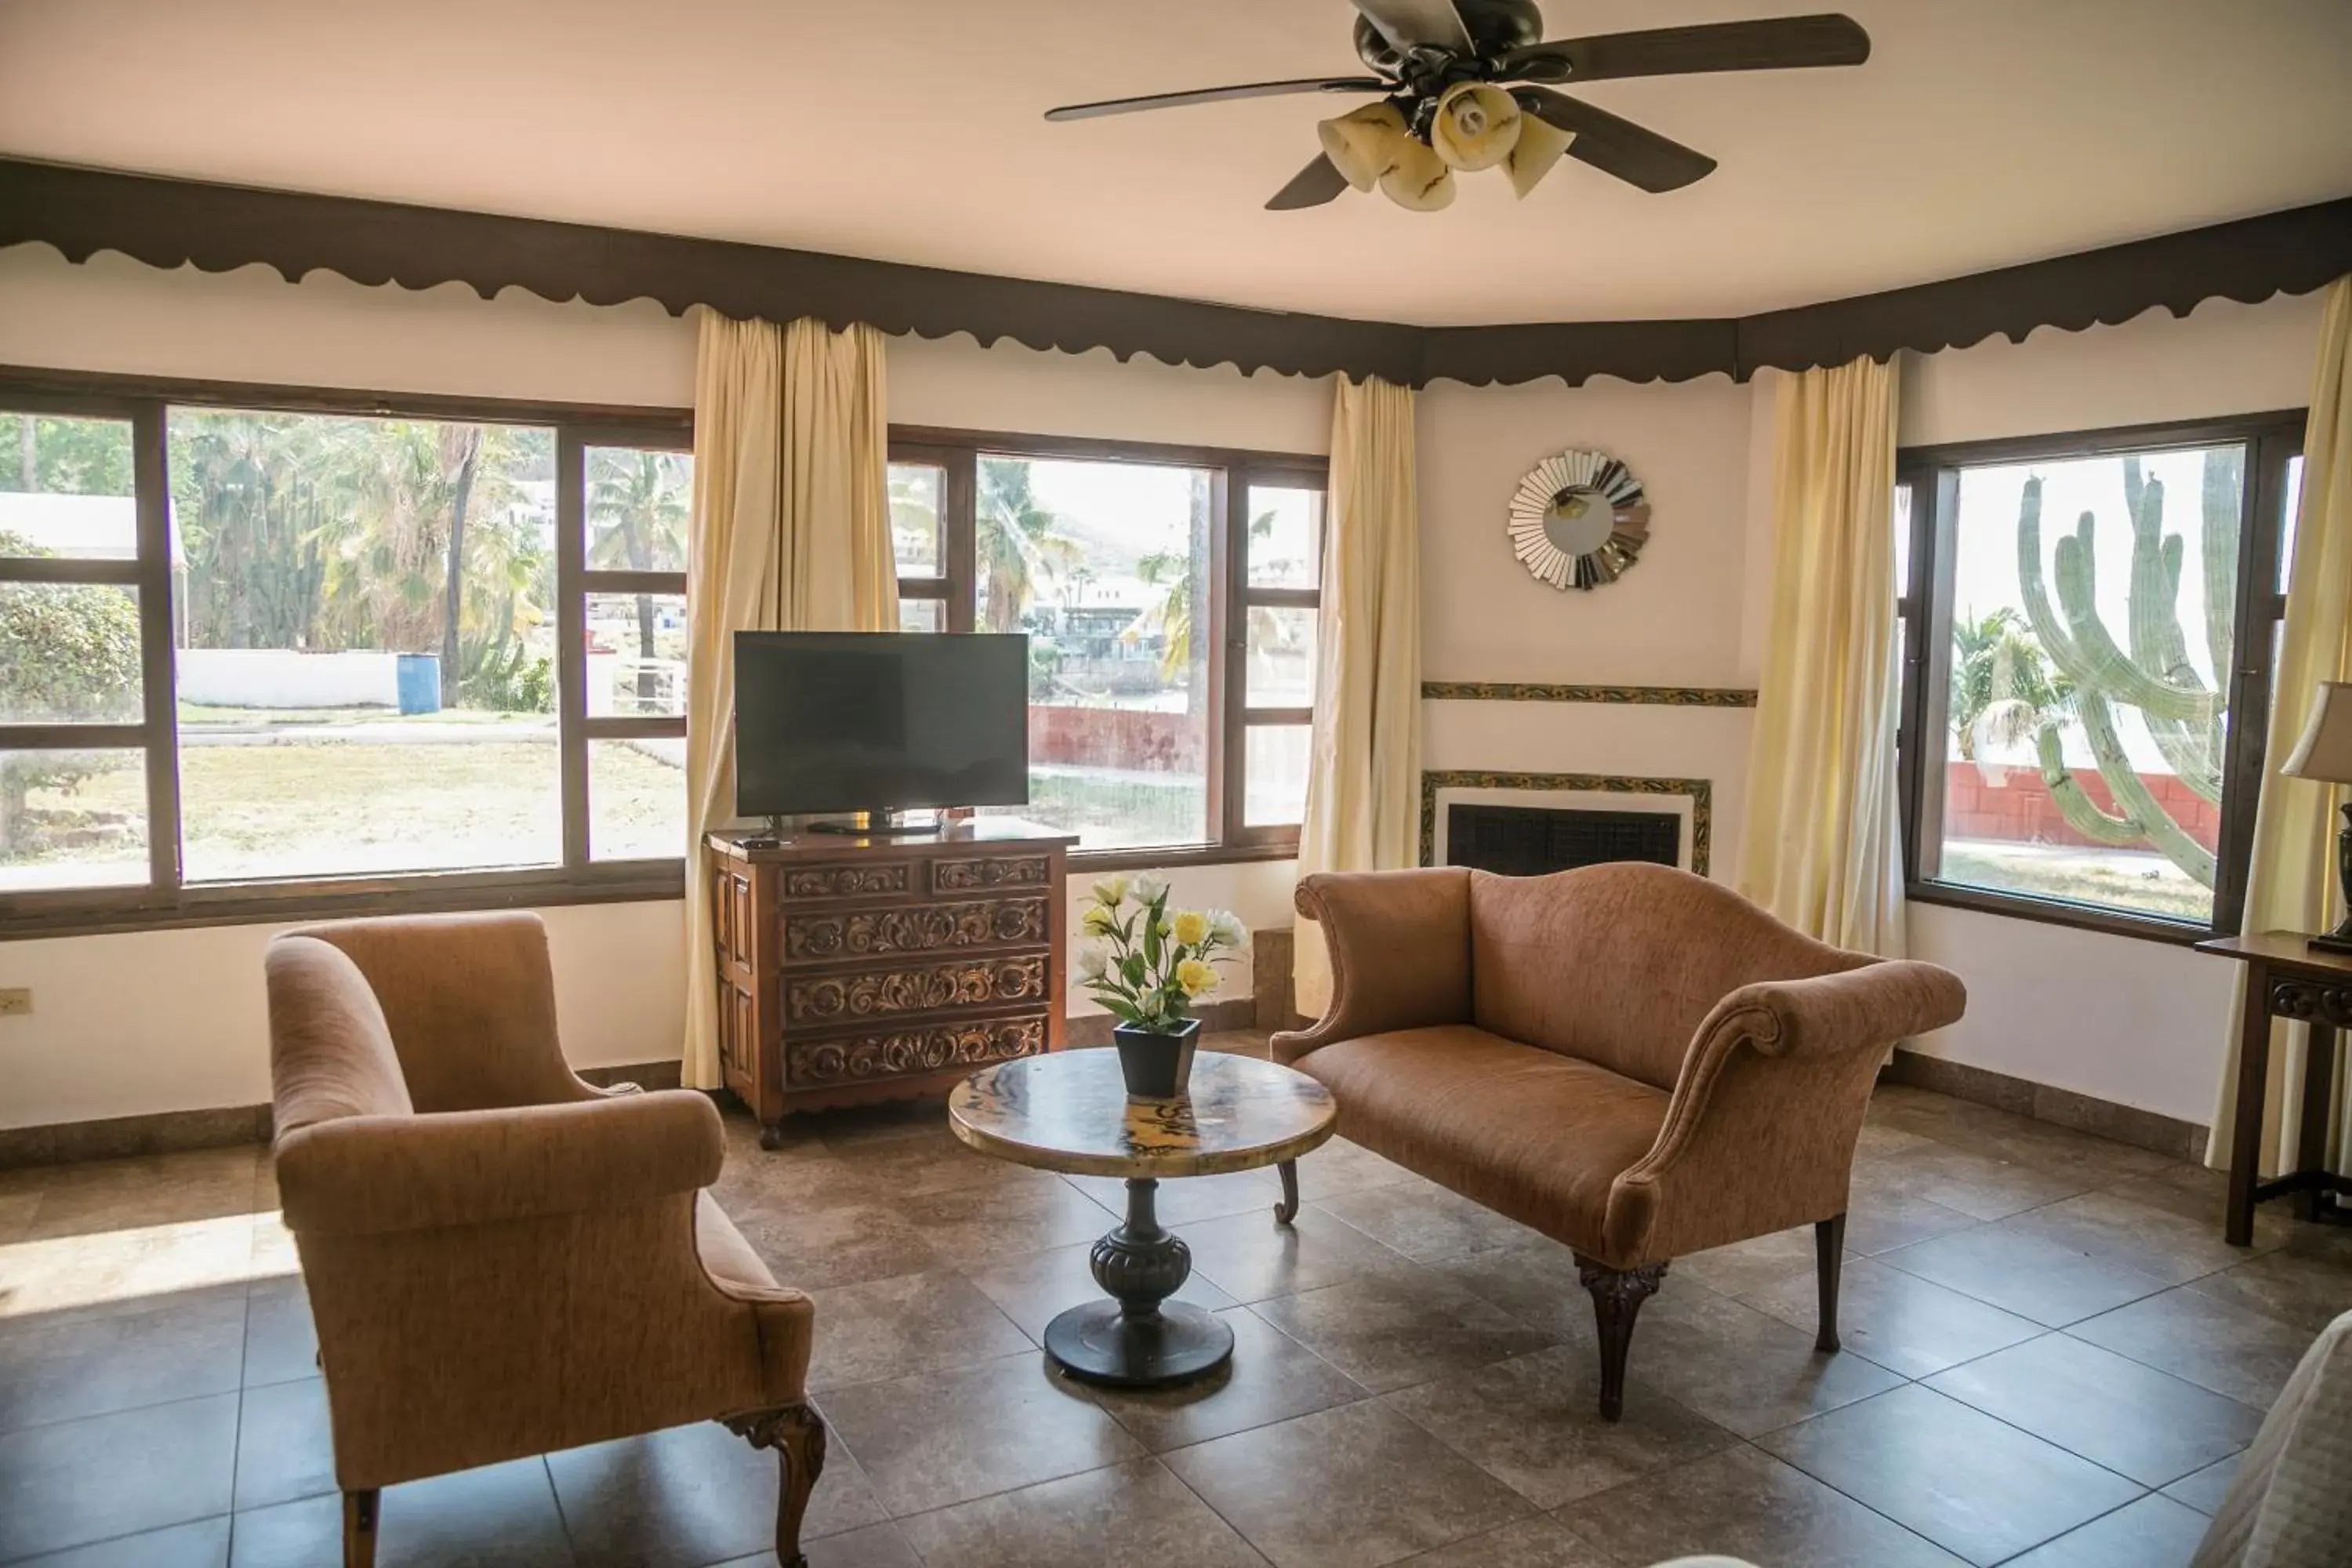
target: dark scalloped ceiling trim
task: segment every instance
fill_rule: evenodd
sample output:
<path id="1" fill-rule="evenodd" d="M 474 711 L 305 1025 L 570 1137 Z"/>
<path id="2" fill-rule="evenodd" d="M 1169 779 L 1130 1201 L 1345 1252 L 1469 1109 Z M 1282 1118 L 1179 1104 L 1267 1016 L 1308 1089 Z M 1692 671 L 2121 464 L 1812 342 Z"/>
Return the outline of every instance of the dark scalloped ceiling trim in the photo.
<path id="1" fill-rule="evenodd" d="M 107 249 L 163 269 L 190 265 L 212 273 L 262 263 L 293 282 L 322 268 L 361 284 L 425 289 L 461 281 L 487 299 L 515 286 L 553 301 L 614 305 L 648 298 L 676 315 L 700 304 L 737 318 L 819 317 L 836 328 L 862 320 L 887 333 L 938 338 L 969 332 L 985 345 L 1008 337 L 1033 349 L 1148 355 L 1169 363 L 1319 376 L 1337 371 L 1419 386 L 1437 378 L 1477 384 L 1611 376 L 1635 382 L 1811 366 L 1970 344 L 1997 333 L 2019 341 L 2037 327 L 2121 322 L 2159 305 L 2179 316 L 2214 296 L 2246 302 L 2315 289 L 2352 268 L 2352 198 L 1902 289 L 1740 318 L 1423 327 L 1273 311 L 708 239 L 178 180 L 0 159 L 0 246 L 46 242 L 79 264 Z"/>

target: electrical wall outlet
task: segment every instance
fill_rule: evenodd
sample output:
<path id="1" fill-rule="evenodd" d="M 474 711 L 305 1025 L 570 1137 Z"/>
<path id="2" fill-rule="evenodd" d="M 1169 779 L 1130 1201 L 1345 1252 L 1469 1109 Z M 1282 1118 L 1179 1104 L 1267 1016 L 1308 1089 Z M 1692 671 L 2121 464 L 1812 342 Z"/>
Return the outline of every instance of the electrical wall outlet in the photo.
<path id="1" fill-rule="evenodd" d="M 33 1010 L 33 999 L 30 988 L 24 987 L 0 988 L 0 1016 L 12 1016 L 29 1015 Z"/>

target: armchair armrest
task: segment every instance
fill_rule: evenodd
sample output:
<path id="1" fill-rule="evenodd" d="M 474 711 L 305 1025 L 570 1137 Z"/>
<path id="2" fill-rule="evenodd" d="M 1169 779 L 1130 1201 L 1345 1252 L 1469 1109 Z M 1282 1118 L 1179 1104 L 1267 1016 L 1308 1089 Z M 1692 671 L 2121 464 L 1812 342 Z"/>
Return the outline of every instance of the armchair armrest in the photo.
<path id="1" fill-rule="evenodd" d="M 437 1115 L 345 1117 L 299 1129 L 278 1141 L 276 1159 L 287 1224 L 299 1234 L 362 1236 L 590 1212 L 700 1189 L 716 1181 L 723 1157 L 723 1138 L 718 1111 L 703 1095 L 678 1090 Z"/>
<path id="2" fill-rule="evenodd" d="M 1301 879 L 1295 893 L 1296 909 L 1319 927 L 1330 956 L 1332 1000 L 1325 1017 L 1308 1030 L 1273 1036 L 1273 1056 L 1286 1064 L 1334 1041 L 1389 1031 L 1461 1022 L 1470 1016 L 1469 872 L 1458 867 L 1365 873 L 1318 873 Z"/>
<path id="3" fill-rule="evenodd" d="M 1649 1153 L 1616 1178 L 1605 1223 L 1614 1267 L 1623 1257 L 1648 1262 L 1832 1216 L 1843 1209 L 1853 1149 L 1883 1052 L 1897 1039 L 1957 1022 L 1965 1009 L 1966 991 L 1958 976 L 1936 964 L 1887 960 L 1806 979 L 1750 984 L 1725 997 L 1699 1027 L 1679 1074 L 1661 1132 Z"/>

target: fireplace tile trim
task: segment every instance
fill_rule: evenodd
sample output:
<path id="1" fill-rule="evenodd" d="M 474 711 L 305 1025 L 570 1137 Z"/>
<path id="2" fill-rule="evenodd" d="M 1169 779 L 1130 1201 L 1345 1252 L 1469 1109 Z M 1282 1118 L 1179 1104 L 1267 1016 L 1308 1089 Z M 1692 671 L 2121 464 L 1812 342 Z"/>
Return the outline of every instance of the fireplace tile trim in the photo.
<path id="1" fill-rule="evenodd" d="M 1605 792 L 1648 795 L 1684 795 L 1692 800 L 1690 864 L 1696 875 L 1709 876 L 1711 854 L 1711 781 L 1700 779 L 1550 773 L 1517 773 L 1468 770 L 1424 770 L 1421 776 L 1419 864 L 1425 867 L 1434 864 L 1437 794 L 1444 789 L 1486 789 L 1569 792 Z"/>
<path id="2" fill-rule="evenodd" d="M 1426 700 L 1495 700 L 1645 705 L 1737 709 L 1755 709 L 1759 693 L 1749 689 L 1473 681 L 1423 680 L 1420 695 Z"/>

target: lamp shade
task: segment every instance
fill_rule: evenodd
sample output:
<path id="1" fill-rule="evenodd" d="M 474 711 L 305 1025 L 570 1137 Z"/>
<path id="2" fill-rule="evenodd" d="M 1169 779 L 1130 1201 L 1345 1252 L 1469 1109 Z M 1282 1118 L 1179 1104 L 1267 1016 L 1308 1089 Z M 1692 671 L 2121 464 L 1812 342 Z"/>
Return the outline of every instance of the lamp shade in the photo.
<path id="1" fill-rule="evenodd" d="M 1330 162 L 1356 190 L 1369 192 L 1393 165 L 1404 144 L 1412 141 L 1401 112 L 1393 103 L 1383 100 L 1318 123 L 1318 137 Z"/>
<path id="2" fill-rule="evenodd" d="M 2279 771 L 2283 775 L 2307 778 L 2330 783 L 2352 783 L 2352 682 L 2329 681 L 2318 683 L 2302 737 Z"/>
<path id="3" fill-rule="evenodd" d="M 1392 202 L 1412 211 L 1434 211 L 1450 205 L 1455 194 L 1453 172 L 1431 149 L 1408 134 L 1394 147 L 1393 161 L 1380 178 L 1380 188 Z"/>
<path id="4" fill-rule="evenodd" d="M 1558 162 L 1574 140 L 1574 134 L 1559 129 L 1534 115 L 1522 116 L 1518 136 L 1503 166 L 1517 195 L 1523 199 Z"/>
<path id="5" fill-rule="evenodd" d="M 1516 100 L 1505 89 L 1486 84 L 1464 82 L 1448 89 L 1439 100 L 1429 128 L 1431 148 L 1449 167 L 1466 172 L 1483 170 L 1505 160 L 1520 134 L 1522 113 Z"/>

